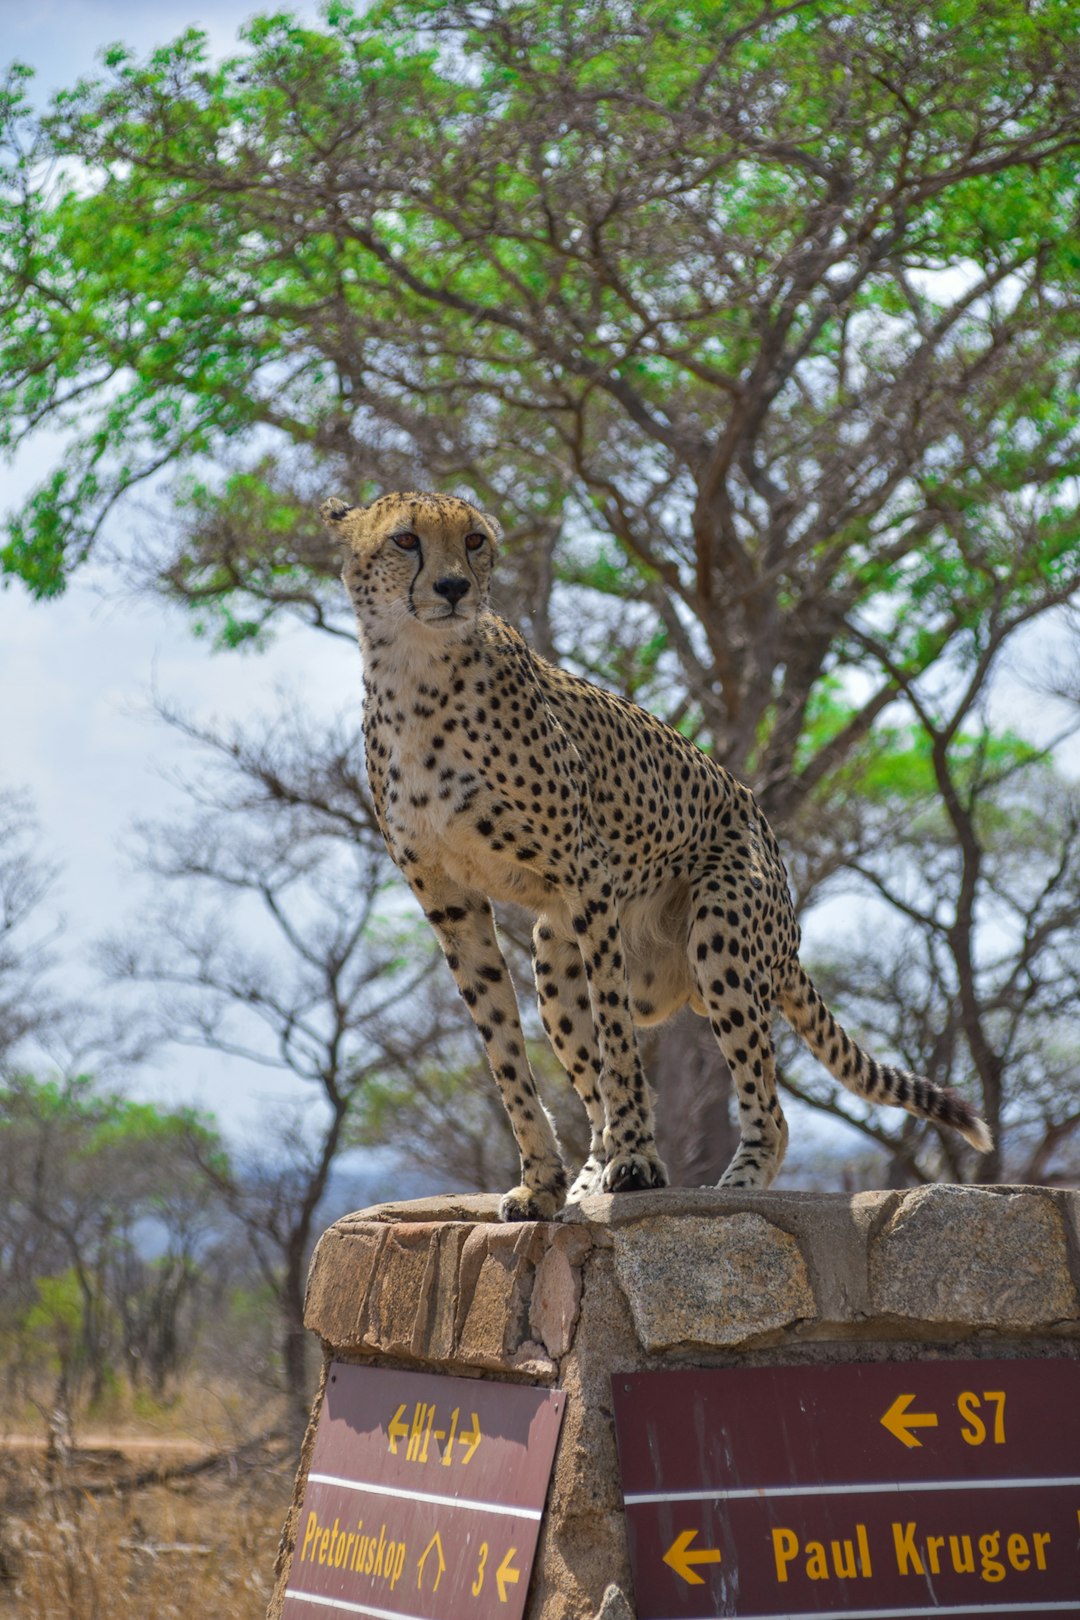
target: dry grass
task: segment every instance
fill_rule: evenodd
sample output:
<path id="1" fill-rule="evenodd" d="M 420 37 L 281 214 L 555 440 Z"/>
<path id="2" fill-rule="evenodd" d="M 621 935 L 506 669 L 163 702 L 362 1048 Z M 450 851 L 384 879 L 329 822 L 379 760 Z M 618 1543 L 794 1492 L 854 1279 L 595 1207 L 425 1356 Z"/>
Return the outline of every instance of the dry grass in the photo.
<path id="1" fill-rule="evenodd" d="M 133 1421 L 121 1435 L 95 1417 L 95 1441 L 107 1430 L 110 1446 L 79 1447 L 60 1462 L 25 1446 L 5 1451 L 0 1440 L 0 1618 L 9 1620 L 208 1620 L 262 1620 L 270 1592 L 278 1539 L 291 1491 L 294 1461 L 279 1444 L 249 1446 L 237 1454 L 234 1422 L 214 1425 L 232 1434 L 203 1435 L 203 1457 L 192 1451 L 190 1423 L 157 1424 L 124 1451 L 125 1443 L 137 1427 Z M 157 1483 L 131 1484 L 156 1470 L 175 1476 Z M 203 1472 L 178 1472 L 198 1466 L 209 1453 L 221 1459 Z M 169 1449 L 169 1439 L 186 1441 L 183 1449 Z"/>

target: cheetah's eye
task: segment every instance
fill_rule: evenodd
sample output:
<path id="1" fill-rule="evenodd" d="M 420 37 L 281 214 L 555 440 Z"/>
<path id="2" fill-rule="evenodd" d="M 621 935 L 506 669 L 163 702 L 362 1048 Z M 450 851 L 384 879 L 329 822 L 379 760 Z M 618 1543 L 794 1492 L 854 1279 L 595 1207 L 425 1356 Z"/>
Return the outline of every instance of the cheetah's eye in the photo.
<path id="1" fill-rule="evenodd" d="M 485 543 L 487 537 L 484 533 L 475 532 L 468 534 L 465 538 L 465 543 L 468 550 L 474 552 L 480 549 Z"/>
<path id="2" fill-rule="evenodd" d="M 419 537 L 414 533 L 406 532 L 393 535 L 394 543 L 403 550 L 410 551 L 415 550 L 419 545 Z"/>

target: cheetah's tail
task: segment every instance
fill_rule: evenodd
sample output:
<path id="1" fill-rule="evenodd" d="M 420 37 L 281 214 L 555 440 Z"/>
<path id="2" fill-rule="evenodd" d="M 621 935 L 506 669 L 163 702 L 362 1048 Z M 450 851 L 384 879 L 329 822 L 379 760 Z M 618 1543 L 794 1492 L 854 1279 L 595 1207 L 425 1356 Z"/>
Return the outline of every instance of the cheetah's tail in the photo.
<path id="1" fill-rule="evenodd" d="M 780 995 L 779 1006 L 786 1020 L 833 1076 L 852 1092 L 870 1101 L 901 1107 L 913 1114 L 957 1129 L 978 1152 L 986 1153 L 993 1147 L 993 1138 L 986 1124 L 958 1093 L 898 1067 L 879 1062 L 857 1045 L 838 1023 L 799 964 Z"/>

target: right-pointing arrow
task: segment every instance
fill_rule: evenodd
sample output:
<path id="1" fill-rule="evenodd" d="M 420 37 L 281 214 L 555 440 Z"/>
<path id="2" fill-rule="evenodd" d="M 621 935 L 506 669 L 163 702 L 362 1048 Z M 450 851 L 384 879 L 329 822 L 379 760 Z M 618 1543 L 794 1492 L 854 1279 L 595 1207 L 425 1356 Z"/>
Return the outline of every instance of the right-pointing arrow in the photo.
<path id="1" fill-rule="evenodd" d="M 462 1432 L 458 1437 L 459 1443 L 469 1442 L 461 1461 L 462 1465 L 468 1464 L 481 1442 L 482 1436 L 478 1414 L 472 1413 L 473 1425 L 471 1430 Z"/>
<path id="2" fill-rule="evenodd" d="M 882 1426 L 907 1447 L 912 1448 L 920 1447 L 922 1442 L 912 1431 L 919 1427 L 936 1427 L 939 1419 L 935 1413 L 915 1413 L 908 1410 L 916 1397 L 912 1394 L 904 1394 L 897 1397 L 880 1419 Z"/>

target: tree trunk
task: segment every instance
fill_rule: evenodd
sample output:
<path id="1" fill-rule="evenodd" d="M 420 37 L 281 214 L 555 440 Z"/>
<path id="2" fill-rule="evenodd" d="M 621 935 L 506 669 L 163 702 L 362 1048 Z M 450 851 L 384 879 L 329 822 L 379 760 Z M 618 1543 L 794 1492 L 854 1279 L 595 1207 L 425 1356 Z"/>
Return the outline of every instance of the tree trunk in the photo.
<path id="1" fill-rule="evenodd" d="M 686 1009 L 644 1039 L 644 1055 L 657 1095 L 657 1143 L 673 1186 L 715 1185 L 737 1148 L 738 1132 L 731 1118 L 730 1103 L 732 1092 L 730 1075 L 706 1021 Z"/>
<path id="2" fill-rule="evenodd" d="M 282 1364 L 286 1404 L 286 1422 L 294 1449 L 300 1446 L 307 1424 L 312 1394 L 309 1374 L 309 1336 L 304 1326 L 303 1311 L 305 1287 L 304 1244 L 294 1240 L 289 1249 L 281 1298 L 282 1346 Z"/>

